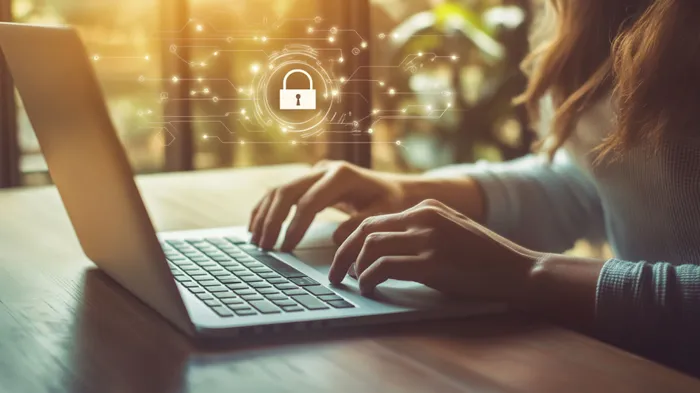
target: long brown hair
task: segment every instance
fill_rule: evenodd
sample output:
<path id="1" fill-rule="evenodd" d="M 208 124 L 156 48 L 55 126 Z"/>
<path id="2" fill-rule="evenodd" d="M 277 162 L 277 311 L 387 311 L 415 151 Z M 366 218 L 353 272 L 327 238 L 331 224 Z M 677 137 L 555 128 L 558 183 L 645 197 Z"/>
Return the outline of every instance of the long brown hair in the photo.
<path id="1" fill-rule="evenodd" d="M 636 143 L 646 141 L 657 148 L 666 137 L 689 135 L 700 128 L 700 0 L 655 0 L 634 25 L 617 40 L 614 46 L 614 68 L 616 83 L 614 94 L 617 106 L 617 130 L 612 133 L 601 147 L 601 152 L 605 154 L 630 148 Z"/>
<path id="2" fill-rule="evenodd" d="M 539 148 L 546 151 L 551 157 L 572 133 L 580 114 L 597 100 L 610 93 L 615 84 L 613 70 L 613 44 L 642 14 L 654 0 L 549 0 L 547 4 L 549 11 L 554 12 L 554 30 L 545 41 L 535 48 L 525 60 L 523 66 L 530 76 L 529 84 L 525 92 L 515 102 L 525 104 L 533 122 L 539 121 L 539 103 L 545 95 L 550 94 L 556 109 L 550 133 L 539 143 Z M 550 28 L 545 20 L 542 25 L 544 29 Z"/>

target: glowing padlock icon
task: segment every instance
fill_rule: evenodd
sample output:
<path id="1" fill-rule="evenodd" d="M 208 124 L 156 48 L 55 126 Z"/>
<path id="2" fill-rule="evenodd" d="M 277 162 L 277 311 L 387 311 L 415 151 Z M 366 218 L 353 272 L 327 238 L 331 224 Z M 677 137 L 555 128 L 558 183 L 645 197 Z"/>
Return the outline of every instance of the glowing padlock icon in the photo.
<path id="1" fill-rule="evenodd" d="M 295 69 L 288 72 L 285 76 L 283 82 L 283 88 L 280 92 L 280 110 L 315 110 L 317 97 L 313 85 L 313 80 L 311 76 L 307 71 L 300 69 Z M 296 73 L 300 73 L 306 75 L 309 81 L 310 86 L 309 89 L 287 89 L 287 82 L 289 77 Z"/>

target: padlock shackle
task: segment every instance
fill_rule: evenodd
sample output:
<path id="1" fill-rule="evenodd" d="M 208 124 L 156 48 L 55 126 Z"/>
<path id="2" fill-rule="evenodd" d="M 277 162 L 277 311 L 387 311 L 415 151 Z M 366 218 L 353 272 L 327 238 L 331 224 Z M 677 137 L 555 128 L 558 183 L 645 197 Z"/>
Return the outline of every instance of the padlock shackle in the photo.
<path id="1" fill-rule="evenodd" d="M 287 91 L 287 84 L 288 78 L 292 75 L 296 73 L 301 73 L 305 75 L 306 75 L 309 80 L 310 84 L 310 86 L 309 90 L 313 90 L 314 88 L 313 84 L 313 80 L 311 76 L 307 71 L 300 69 L 296 69 L 289 71 L 285 76 L 283 82 L 283 89 Z"/>

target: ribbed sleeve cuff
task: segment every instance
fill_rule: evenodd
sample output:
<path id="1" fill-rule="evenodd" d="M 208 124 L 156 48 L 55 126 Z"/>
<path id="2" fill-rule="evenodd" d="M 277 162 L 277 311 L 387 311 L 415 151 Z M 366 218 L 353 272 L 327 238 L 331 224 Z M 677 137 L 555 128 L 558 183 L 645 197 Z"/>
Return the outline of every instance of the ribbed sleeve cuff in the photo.
<path id="1" fill-rule="evenodd" d="M 599 276 L 596 293 L 596 325 L 598 332 L 604 339 L 616 342 L 622 342 L 625 338 L 625 332 L 629 333 L 628 326 L 631 322 L 630 318 L 634 316 L 641 290 L 641 284 L 644 273 L 645 263 L 634 263 L 611 258 L 604 265 Z"/>

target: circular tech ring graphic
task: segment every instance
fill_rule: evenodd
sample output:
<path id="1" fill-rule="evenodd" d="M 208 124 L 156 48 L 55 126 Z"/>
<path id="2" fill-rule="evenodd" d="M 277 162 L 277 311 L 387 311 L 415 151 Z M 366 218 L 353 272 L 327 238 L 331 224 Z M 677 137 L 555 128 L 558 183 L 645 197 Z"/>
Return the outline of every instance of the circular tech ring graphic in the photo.
<path id="1" fill-rule="evenodd" d="M 280 130 L 290 133 L 298 133 L 305 138 L 318 134 L 325 123 L 335 103 L 340 102 L 339 87 L 332 76 L 323 66 L 322 60 L 318 56 L 318 52 L 309 46 L 301 45 L 290 45 L 280 52 L 273 53 L 268 59 L 268 65 L 261 68 L 254 81 L 254 93 L 255 117 L 260 124 L 268 128 L 278 126 Z M 286 112 L 279 109 L 273 104 L 282 86 L 281 81 L 290 69 L 300 69 L 304 69 L 314 76 L 314 86 L 317 92 L 318 110 L 308 111 L 309 116 L 302 121 L 291 119 Z"/>

